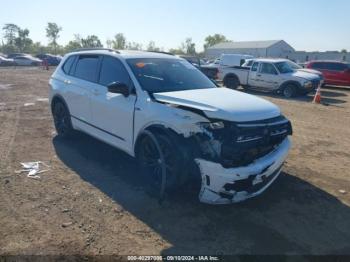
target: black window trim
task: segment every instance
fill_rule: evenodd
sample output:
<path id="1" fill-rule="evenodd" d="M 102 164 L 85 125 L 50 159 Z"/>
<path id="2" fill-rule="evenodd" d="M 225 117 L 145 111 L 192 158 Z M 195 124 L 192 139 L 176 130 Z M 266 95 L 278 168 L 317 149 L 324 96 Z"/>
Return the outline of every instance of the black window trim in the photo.
<path id="1" fill-rule="evenodd" d="M 128 88 L 130 88 L 130 95 L 136 95 L 136 89 L 132 79 L 129 72 L 126 67 L 123 63 L 119 58 L 114 56 L 102 54 L 100 60 L 98 67 L 97 84 L 105 87 L 108 87 L 100 83 L 100 80 L 102 67 L 103 59 L 104 61 L 105 57 L 110 57 L 118 61 L 122 66 L 125 70 L 128 75 L 129 81 L 129 83 L 132 85 Z"/>
<path id="2" fill-rule="evenodd" d="M 62 72 L 66 75 L 72 76 L 72 72 L 71 72 L 74 66 L 75 66 L 77 55 L 72 55 L 68 57 L 67 58 L 64 63 L 61 67 Z M 69 72 L 65 72 L 64 69 L 64 68 L 66 64 L 70 58 L 73 58 L 73 61 L 68 71 Z"/>
<path id="3" fill-rule="evenodd" d="M 261 61 L 259 70 L 258 72 L 262 74 L 271 75 L 279 75 L 280 73 L 279 71 L 273 63 L 266 62 L 262 62 Z M 263 68 L 263 64 L 268 64 L 272 66 L 275 70 L 276 74 L 273 74 L 261 72 L 262 68 Z"/>
<path id="4" fill-rule="evenodd" d="M 101 54 L 91 53 L 85 54 L 85 53 L 83 54 L 77 54 L 73 65 L 70 71 L 72 71 L 70 75 L 71 76 L 78 79 L 92 83 L 98 84 L 98 78 L 99 70 L 101 63 L 102 56 Z M 88 80 L 75 76 L 77 65 L 79 60 L 81 56 L 97 56 L 99 61 L 98 62 L 95 74 L 95 79 L 92 81 Z"/>

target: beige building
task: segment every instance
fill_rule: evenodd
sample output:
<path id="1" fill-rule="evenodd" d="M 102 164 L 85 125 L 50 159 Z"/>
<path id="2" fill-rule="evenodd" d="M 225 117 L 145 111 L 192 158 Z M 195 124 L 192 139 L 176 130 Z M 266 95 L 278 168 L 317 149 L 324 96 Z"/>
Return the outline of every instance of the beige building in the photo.
<path id="1" fill-rule="evenodd" d="M 206 57 L 211 59 L 219 57 L 223 54 L 244 54 L 251 55 L 255 57 L 287 58 L 297 62 L 301 63 L 313 60 L 332 60 L 345 61 L 350 62 L 350 53 L 345 53 L 336 51 L 316 52 L 296 51 L 293 47 L 283 40 L 270 40 L 266 41 L 255 41 L 233 42 L 226 42 L 218 44 L 208 48 L 205 52 Z"/>

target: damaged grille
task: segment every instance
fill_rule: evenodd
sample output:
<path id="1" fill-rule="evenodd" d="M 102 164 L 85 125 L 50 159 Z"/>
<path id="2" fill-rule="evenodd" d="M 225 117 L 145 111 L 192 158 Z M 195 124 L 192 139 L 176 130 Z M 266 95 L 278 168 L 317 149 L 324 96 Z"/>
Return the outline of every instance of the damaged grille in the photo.
<path id="1" fill-rule="evenodd" d="M 244 166 L 250 164 L 256 159 L 260 158 L 274 150 L 287 136 L 292 134 L 292 129 L 290 121 L 282 116 L 276 118 L 260 121 L 235 123 L 237 122 L 225 122 L 226 127 L 221 134 L 217 134 L 222 142 L 221 153 L 221 162 L 224 167 L 231 167 Z"/>

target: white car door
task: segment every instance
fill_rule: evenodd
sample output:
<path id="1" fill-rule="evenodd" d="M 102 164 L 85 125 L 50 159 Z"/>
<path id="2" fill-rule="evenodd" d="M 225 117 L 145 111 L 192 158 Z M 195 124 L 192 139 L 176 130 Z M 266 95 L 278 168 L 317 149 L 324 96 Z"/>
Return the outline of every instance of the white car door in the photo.
<path id="1" fill-rule="evenodd" d="M 136 94 L 131 94 L 126 97 L 122 94 L 112 93 L 108 92 L 108 85 L 114 82 L 124 83 L 133 91 L 133 85 L 128 72 L 122 62 L 117 58 L 110 56 L 103 56 L 101 63 L 98 85 L 95 86 L 92 92 L 91 102 L 92 118 L 92 124 L 98 128 L 99 138 L 127 152 L 132 152 L 133 136 L 133 125 L 134 107 L 136 99 Z"/>
<path id="2" fill-rule="evenodd" d="M 100 55 L 81 55 L 76 58 L 77 60 L 72 67 L 69 74 L 66 74 L 65 79 L 63 80 L 65 87 L 64 97 L 69 107 L 70 112 L 73 124 L 76 127 L 91 134 L 93 134 L 94 129 L 91 125 L 91 113 L 90 102 L 92 91 L 97 84 L 97 79 L 98 67 L 100 60 Z M 67 59 L 66 63 L 70 62 Z M 65 66 L 64 64 L 63 70 Z"/>
<path id="3" fill-rule="evenodd" d="M 260 84 L 261 79 L 262 78 L 258 77 L 259 73 L 259 66 L 260 66 L 259 62 L 254 62 L 251 68 L 250 68 L 248 81 L 248 85 L 253 87 L 257 87 L 261 85 Z"/>
<path id="4" fill-rule="evenodd" d="M 270 91 L 277 90 L 279 87 L 279 78 L 280 78 L 277 70 L 273 64 L 271 63 L 262 62 L 260 66 L 259 72 L 257 75 L 260 80 L 259 83 L 259 87 L 261 87 L 265 89 Z"/>

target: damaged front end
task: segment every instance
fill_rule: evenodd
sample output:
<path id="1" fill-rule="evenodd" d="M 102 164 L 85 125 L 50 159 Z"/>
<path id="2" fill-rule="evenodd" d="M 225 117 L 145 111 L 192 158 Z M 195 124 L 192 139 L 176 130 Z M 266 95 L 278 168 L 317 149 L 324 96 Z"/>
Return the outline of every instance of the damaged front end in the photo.
<path id="1" fill-rule="evenodd" d="M 224 204 L 242 201 L 255 196 L 261 193 L 278 177 L 291 145 L 288 136 L 292 134 L 291 122 L 282 116 L 267 120 L 246 122 L 213 121 L 210 123 L 204 123 L 201 127 L 204 132 L 194 135 L 199 147 L 199 152 L 195 158 L 195 161 L 199 168 L 202 178 L 201 190 L 199 196 L 201 202 L 212 204 Z"/>

